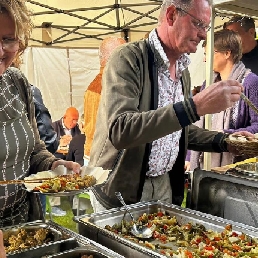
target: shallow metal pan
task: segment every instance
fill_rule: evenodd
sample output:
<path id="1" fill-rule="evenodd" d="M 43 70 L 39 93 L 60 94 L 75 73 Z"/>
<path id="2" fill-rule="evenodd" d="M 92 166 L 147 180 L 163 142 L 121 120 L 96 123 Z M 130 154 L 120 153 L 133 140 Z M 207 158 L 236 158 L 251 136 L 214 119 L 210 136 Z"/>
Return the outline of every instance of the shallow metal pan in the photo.
<path id="1" fill-rule="evenodd" d="M 66 251 L 62 253 L 61 253 L 51 256 L 51 258 L 80 258 L 84 255 L 93 255 L 93 258 L 107 258 L 111 257 L 110 255 L 102 253 L 101 250 L 98 250 L 94 247 L 89 246 L 85 247 L 79 247 L 75 249 Z"/>
<path id="2" fill-rule="evenodd" d="M 82 235 L 92 239 L 105 246 L 126 257 L 156 257 L 160 258 L 165 256 L 124 238 L 103 228 L 107 225 L 113 226 L 116 223 L 120 223 L 124 216 L 126 220 L 130 220 L 129 214 L 125 214 L 124 208 L 117 208 L 89 215 L 78 216 L 74 219 L 79 225 L 79 233 Z M 243 224 L 231 221 L 189 209 L 184 209 L 175 205 L 171 205 L 158 201 L 156 202 L 143 202 L 131 205 L 129 206 L 135 218 L 145 213 L 152 213 L 160 211 L 165 212 L 177 218 L 179 224 L 185 224 L 189 222 L 202 224 L 208 229 L 221 232 L 227 224 L 232 224 L 234 232 L 243 232 L 253 237 L 258 237 L 258 229 L 256 228 L 250 227 Z"/>
<path id="3" fill-rule="evenodd" d="M 18 250 L 7 253 L 7 257 L 18 258 L 34 258 L 41 257 L 45 255 L 49 255 L 69 249 L 73 248 L 78 247 L 78 245 L 75 240 L 68 235 L 64 234 L 60 231 L 52 227 L 48 224 L 40 221 L 36 221 L 34 222 L 27 223 L 1 228 L 2 232 L 3 230 L 4 237 L 8 237 L 11 235 L 16 235 L 19 229 L 24 229 L 29 232 L 33 232 L 42 228 L 48 229 L 49 233 L 49 237 L 51 238 L 51 241 L 38 246 L 32 247 L 26 249 Z"/>
<path id="4" fill-rule="evenodd" d="M 26 223 L 14 226 L 11 226 L 2 228 L 4 239 L 8 239 L 11 236 L 17 236 L 21 228 L 27 232 L 32 235 L 37 231 L 41 229 L 45 229 L 49 230 L 47 235 L 48 241 L 42 244 L 43 245 L 38 245 L 34 247 L 30 247 L 22 249 L 17 249 L 13 251 L 8 252 L 8 256 L 12 256 L 11 255 L 23 253 L 23 257 L 26 252 L 33 249 L 33 250 L 38 249 L 42 247 L 49 246 L 56 242 L 61 240 L 62 238 L 62 233 L 59 231 L 55 229 L 49 227 L 46 223 L 38 222 L 32 222 L 30 223 Z M 16 256 L 14 257 L 20 257 L 18 256 L 20 255 Z"/>
<path id="5" fill-rule="evenodd" d="M 94 258 L 96 257 L 115 258 L 124 258 L 124 256 L 120 255 L 112 250 L 92 240 L 85 237 L 74 232 L 69 229 L 65 228 L 60 225 L 56 224 L 55 222 L 49 221 L 48 223 L 51 227 L 56 229 L 64 234 L 75 239 L 77 243 L 78 247 L 77 246 L 76 250 L 82 250 L 86 251 L 86 250 L 90 251 L 94 253 L 95 252 Z M 68 252 L 68 253 L 72 252 L 71 248 L 67 248 L 62 254 Z M 98 254 L 100 256 L 95 256 Z M 61 252 L 59 252 L 60 254 L 61 256 Z M 76 254 L 77 256 L 77 252 L 75 252 Z M 68 257 L 70 256 L 66 256 L 64 257 Z"/>
<path id="6" fill-rule="evenodd" d="M 250 163 L 242 164 L 236 166 L 235 169 L 238 173 L 252 177 L 256 178 L 257 180 L 258 178 L 258 163 L 254 162 Z"/>
<path id="7" fill-rule="evenodd" d="M 222 174 L 201 170 L 195 170 L 193 173 L 191 196 L 191 201 L 189 205 L 190 208 L 196 210 L 206 213 L 235 221 L 258 228 L 258 207 L 257 203 L 258 187 L 257 179 L 252 176 L 235 171 L 231 169 L 226 174 Z"/>

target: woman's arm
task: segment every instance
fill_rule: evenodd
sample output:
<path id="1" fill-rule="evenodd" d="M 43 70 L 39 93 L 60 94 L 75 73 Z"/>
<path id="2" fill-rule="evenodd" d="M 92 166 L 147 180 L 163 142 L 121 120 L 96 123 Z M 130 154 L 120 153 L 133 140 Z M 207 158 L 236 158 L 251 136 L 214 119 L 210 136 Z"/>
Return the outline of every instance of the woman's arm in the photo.
<path id="1" fill-rule="evenodd" d="M 253 133 L 253 134 L 258 133 L 258 115 L 241 99 L 240 98 L 239 104 L 237 121 L 236 122 L 236 128 L 234 129 L 224 130 L 224 132 L 228 133 L 232 133 L 242 131 L 247 131 Z M 250 73 L 246 78 L 243 84 L 244 88 L 244 93 L 257 108 L 258 106 L 258 87 L 257 89 L 258 81 L 258 76 L 253 73 Z"/>

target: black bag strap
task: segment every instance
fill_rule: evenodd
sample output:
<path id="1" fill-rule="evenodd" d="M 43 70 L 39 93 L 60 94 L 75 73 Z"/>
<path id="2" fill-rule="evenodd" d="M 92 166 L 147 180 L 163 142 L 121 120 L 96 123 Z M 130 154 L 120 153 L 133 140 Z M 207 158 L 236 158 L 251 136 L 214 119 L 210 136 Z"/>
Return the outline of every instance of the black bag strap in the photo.
<path id="1" fill-rule="evenodd" d="M 145 40 L 148 51 L 148 62 L 149 72 L 151 84 L 151 110 L 153 110 L 157 109 L 158 105 L 158 76 L 157 61 L 155 57 L 153 46 L 150 44 L 148 39 Z"/>

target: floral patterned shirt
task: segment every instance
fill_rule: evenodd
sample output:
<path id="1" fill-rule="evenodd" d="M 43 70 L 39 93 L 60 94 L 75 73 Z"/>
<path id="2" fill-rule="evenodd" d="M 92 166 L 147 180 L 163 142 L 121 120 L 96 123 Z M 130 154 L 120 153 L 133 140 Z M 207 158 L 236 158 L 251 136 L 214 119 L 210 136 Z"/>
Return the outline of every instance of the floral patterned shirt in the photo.
<path id="1" fill-rule="evenodd" d="M 149 40 L 150 44 L 154 46 L 154 55 L 157 60 L 158 72 L 158 85 L 159 89 L 158 104 L 158 109 L 168 105 L 172 103 L 176 103 L 184 100 L 181 80 L 182 72 L 190 64 L 190 60 L 188 55 L 184 54 L 180 56 L 176 63 L 176 78 L 174 81 L 170 76 L 169 67 L 170 63 L 164 51 L 155 29 L 149 34 Z M 171 170 L 177 158 L 179 150 L 179 141 L 181 136 L 182 130 L 179 130 L 156 140 L 152 142 L 152 146 L 148 164 L 149 166 L 149 170 L 146 174 L 147 176 L 154 177 L 162 175 Z"/>

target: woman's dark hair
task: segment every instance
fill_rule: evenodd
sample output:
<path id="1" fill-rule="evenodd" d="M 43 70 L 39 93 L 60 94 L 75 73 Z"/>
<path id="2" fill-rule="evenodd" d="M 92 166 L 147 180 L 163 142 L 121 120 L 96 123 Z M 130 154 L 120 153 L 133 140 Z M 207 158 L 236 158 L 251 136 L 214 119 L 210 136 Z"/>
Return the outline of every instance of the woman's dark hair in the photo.
<path id="1" fill-rule="evenodd" d="M 223 52 L 230 51 L 234 63 L 238 63 L 240 60 L 242 56 L 242 43 L 241 38 L 238 33 L 231 30 L 225 29 L 221 29 L 223 30 L 216 31 L 214 34 L 214 49 L 219 52 Z"/>

